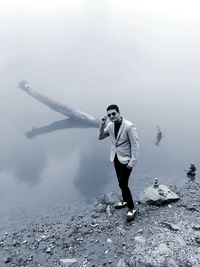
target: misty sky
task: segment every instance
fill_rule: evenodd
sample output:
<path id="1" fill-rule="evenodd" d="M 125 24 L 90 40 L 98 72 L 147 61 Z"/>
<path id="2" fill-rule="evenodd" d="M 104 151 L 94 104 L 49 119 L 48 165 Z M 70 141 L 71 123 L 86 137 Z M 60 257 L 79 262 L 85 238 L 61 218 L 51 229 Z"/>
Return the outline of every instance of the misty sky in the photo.
<path id="1" fill-rule="evenodd" d="M 199 1 L 170 0 L 166 1 L 158 0 L 100 0 L 17 0 L 0 0 L 0 52 L 1 56 L 0 75 L 0 176 L 1 182 L 0 199 L 14 208 L 17 200 L 21 203 L 33 203 L 37 199 L 36 203 L 56 201 L 65 195 L 65 200 L 82 196 L 96 196 L 102 193 L 114 176 L 113 166 L 109 162 L 110 144 L 109 140 L 98 142 L 96 129 L 71 129 L 40 136 L 33 140 L 27 140 L 22 131 L 30 130 L 34 126 L 39 127 L 66 118 L 39 103 L 16 87 L 20 80 L 28 80 L 35 90 L 60 102 L 85 111 L 98 118 L 104 114 L 107 106 L 112 103 L 118 104 L 123 115 L 136 124 L 140 139 L 140 156 L 135 172 L 134 180 L 139 184 L 139 177 L 143 180 L 146 175 L 157 176 L 163 181 L 167 177 L 170 181 L 175 181 L 192 162 L 200 167 L 198 160 L 200 149 L 199 141 L 200 131 L 199 106 L 200 92 L 200 19 L 199 15 L 200 5 Z M 164 137 L 159 147 L 153 145 L 156 132 L 156 125 L 160 125 Z"/>

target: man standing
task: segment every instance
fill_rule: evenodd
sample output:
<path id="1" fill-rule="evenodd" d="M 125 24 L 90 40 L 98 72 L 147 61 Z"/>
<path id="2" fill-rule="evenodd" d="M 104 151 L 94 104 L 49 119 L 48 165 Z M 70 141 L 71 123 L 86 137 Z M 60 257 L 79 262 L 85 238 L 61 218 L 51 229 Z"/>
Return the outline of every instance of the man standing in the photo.
<path id="1" fill-rule="evenodd" d="M 101 140 L 109 136 L 110 136 L 112 142 L 110 159 L 114 164 L 116 173 L 118 180 L 119 186 L 122 192 L 123 201 L 121 201 L 114 207 L 118 209 L 128 206 L 127 220 L 131 220 L 134 219 L 136 211 L 135 207 L 130 190 L 128 186 L 128 182 L 132 169 L 136 163 L 138 155 L 139 145 L 138 140 L 138 136 L 134 124 L 124 119 L 121 115 L 118 106 L 114 104 L 107 107 L 107 115 L 102 118 L 99 130 L 99 140 Z M 111 121 L 106 125 L 107 116 Z"/>

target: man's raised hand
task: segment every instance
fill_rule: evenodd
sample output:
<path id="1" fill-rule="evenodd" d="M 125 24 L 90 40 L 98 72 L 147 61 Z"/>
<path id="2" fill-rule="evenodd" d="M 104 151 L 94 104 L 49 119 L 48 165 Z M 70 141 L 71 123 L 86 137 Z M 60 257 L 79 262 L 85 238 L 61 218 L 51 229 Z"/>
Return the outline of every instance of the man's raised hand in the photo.
<path id="1" fill-rule="evenodd" d="M 108 115 L 106 115 L 102 117 L 100 123 L 101 121 L 101 125 L 105 125 L 106 124 L 107 116 Z"/>

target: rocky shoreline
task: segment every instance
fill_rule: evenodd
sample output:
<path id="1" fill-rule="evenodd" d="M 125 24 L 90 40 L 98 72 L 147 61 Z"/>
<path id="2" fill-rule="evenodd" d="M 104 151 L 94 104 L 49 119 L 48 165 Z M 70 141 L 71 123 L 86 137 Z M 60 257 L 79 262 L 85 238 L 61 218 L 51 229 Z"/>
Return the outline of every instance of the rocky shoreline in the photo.
<path id="1" fill-rule="evenodd" d="M 151 266 L 161 267 L 192 266 L 200 266 L 200 222 L 199 218 L 200 208 L 200 183 L 197 180 L 188 182 L 181 187 L 173 186 L 169 187 L 180 196 L 180 200 L 169 204 L 160 206 L 141 204 L 137 205 L 138 213 L 134 221 L 130 222 L 126 222 L 126 209 L 118 210 L 114 210 L 114 204 L 116 200 L 116 196 L 111 193 L 103 196 L 92 205 L 88 205 L 88 208 L 80 211 L 77 215 L 71 216 L 61 221 L 41 223 L 30 225 L 16 232 L 7 232 L 0 236 L 0 266 L 19 267 L 36 267 L 64 266 L 98 267 L 103 266 L 123 267 L 130 266 L 134 267 Z M 73 260 L 70 264 L 68 260 Z"/>

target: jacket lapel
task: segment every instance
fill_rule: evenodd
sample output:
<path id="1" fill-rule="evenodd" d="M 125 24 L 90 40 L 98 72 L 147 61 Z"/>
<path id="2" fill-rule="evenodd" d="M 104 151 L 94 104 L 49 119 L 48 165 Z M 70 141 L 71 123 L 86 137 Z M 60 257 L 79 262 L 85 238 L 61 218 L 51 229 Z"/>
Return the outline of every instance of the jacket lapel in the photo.
<path id="1" fill-rule="evenodd" d="M 125 120 L 123 119 L 120 127 L 117 135 L 116 142 L 116 144 L 118 140 L 125 125 Z"/>

